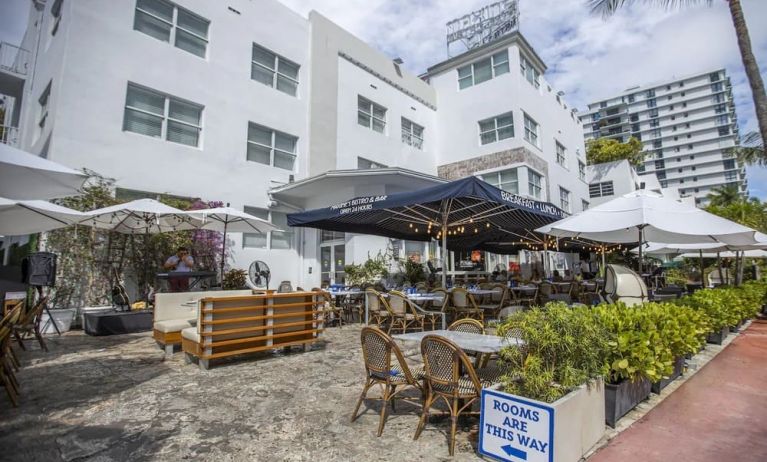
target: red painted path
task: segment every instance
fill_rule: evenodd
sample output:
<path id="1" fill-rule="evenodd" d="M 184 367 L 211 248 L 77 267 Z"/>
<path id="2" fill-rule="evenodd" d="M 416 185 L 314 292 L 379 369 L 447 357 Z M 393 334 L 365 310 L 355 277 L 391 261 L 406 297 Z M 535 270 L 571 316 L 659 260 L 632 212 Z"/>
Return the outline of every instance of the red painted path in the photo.
<path id="1" fill-rule="evenodd" d="M 652 410 L 587 460 L 591 462 L 630 461 L 717 462 L 731 461 L 748 462 L 767 462 L 767 320 L 755 320 L 750 327 L 697 373 Z"/>

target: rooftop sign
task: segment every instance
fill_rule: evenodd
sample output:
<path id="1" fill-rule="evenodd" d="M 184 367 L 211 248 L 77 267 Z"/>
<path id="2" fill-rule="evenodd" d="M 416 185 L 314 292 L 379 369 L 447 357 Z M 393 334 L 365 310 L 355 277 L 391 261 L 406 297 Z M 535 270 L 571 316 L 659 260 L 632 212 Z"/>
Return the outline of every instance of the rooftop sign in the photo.
<path id="1" fill-rule="evenodd" d="M 518 0 L 503 0 L 491 4 L 447 23 L 447 33 L 446 37 L 448 58 L 451 56 L 451 45 L 457 42 L 463 43 L 467 50 L 483 45 L 511 32 L 518 30 L 519 20 Z"/>

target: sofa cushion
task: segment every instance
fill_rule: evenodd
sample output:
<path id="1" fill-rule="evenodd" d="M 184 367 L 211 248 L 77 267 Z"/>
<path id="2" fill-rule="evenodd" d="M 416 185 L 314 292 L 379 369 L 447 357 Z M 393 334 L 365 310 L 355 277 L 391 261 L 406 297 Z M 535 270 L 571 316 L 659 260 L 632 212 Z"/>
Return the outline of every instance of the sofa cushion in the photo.
<path id="1" fill-rule="evenodd" d="M 212 297 L 224 297 L 250 295 L 253 292 L 249 290 L 234 290 L 230 291 L 205 291 L 189 292 L 159 293 L 155 295 L 154 320 L 159 321 L 178 319 L 187 319 L 196 318 L 198 313 L 198 302 L 201 298 Z"/>
<path id="2" fill-rule="evenodd" d="M 189 340 L 190 340 L 196 343 L 200 343 L 200 336 L 197 331 L 197 327 L 187 327 L 189 328 L 184 328 L 181 332 L 182 338 Z"/>
<path id="3" fill-rule="evenodd" d="M 158 321 L 154 323 L 154 330 L 156 330 L 164 333 L 175 332 L 179 332 L 188 327 L 192 327 L 196 324 L 195 319 L 188 320 L 180 319 L 170 320 Z"/>

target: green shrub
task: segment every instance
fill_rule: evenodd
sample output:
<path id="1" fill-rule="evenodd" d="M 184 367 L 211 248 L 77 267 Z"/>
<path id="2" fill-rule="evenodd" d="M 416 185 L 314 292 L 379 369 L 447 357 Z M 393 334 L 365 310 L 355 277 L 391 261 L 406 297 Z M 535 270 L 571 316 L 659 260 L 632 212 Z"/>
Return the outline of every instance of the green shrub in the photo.
<path id="1" fill-rule="evenodd" d="M 546 402 L 553 402 L 589 380 L 604 374 L 604 358 L 607 347 L 607 335 L 588 306 L 568 308 L 564 303 L 549 303 L 544 309 L 539 308 L 517 313 L 502 323 L 497 330 L 502 337 L 511 329 L 517 329 L 525 344 L 521 347 L 515 346 L 504 348 L 501 353 L 501 366 L 504 372 L 502 379 L 506 392 Z"/>
<path id="2" fill-rule="evenodd" d="M 246 286 L 246 282 L 248 274 L 246 270 L 240 269 L 235 268 L 225 272 L 224 277 L 222 283 L 222 290 L 235 290 L 240 289 Z"/>
<path id="3" fill-rule="evenodd" d="M 741 319 L 739 311 L 739 302 L 732 289 L 721 287 L 714 289 L 705 289 L 697 291 L 691 295 L 681 298 L 675 302 L 680 305 L 685 305 L 690 307 L 705 314 L 708 319 L 708 323 L 711 331 L 713 332 L 729 326 L 737 324 Z"/>

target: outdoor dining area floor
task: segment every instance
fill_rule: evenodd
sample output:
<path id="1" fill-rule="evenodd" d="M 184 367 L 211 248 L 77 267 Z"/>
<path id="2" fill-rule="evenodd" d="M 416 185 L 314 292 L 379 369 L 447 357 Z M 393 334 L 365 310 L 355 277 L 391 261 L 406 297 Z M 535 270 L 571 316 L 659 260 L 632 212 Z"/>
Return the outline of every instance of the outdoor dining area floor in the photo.
<path id="1" fill-rule="evenodd" d="M 23 366 L 17 376 L 24 385 L 19 407 L 0 406 L 0 460 L 26 461 L 199 460 L 233 461 L 414 460 L 476 460 L 476 418 L 465 421 L 457 436 L 455 457 L 448 459 L 447 440 L 450 420 L 433 417 L 417 442 L 413 439 L 421 407 L 397 401 L 395 411 L 390 411 L 382 437 L 376 437 L 380 401 L 368 401 L 369 408 L 352 424 L 349 418 L 364 383 L 364 369 L 360 341 L 360 324 L 327 329 L 310 352 L 282 352 L 221 362 L 206 372 L 185 363 L 183 353 L 177 352 L 166 360 L 149 333 L 99 337 L 86 336 L 81 330 L 47 338 L 49 353 L 27 341 L 29 351 L 17 351 Z M 420 360 L 415 346 L 402 345 L 406 354 Z"/>

